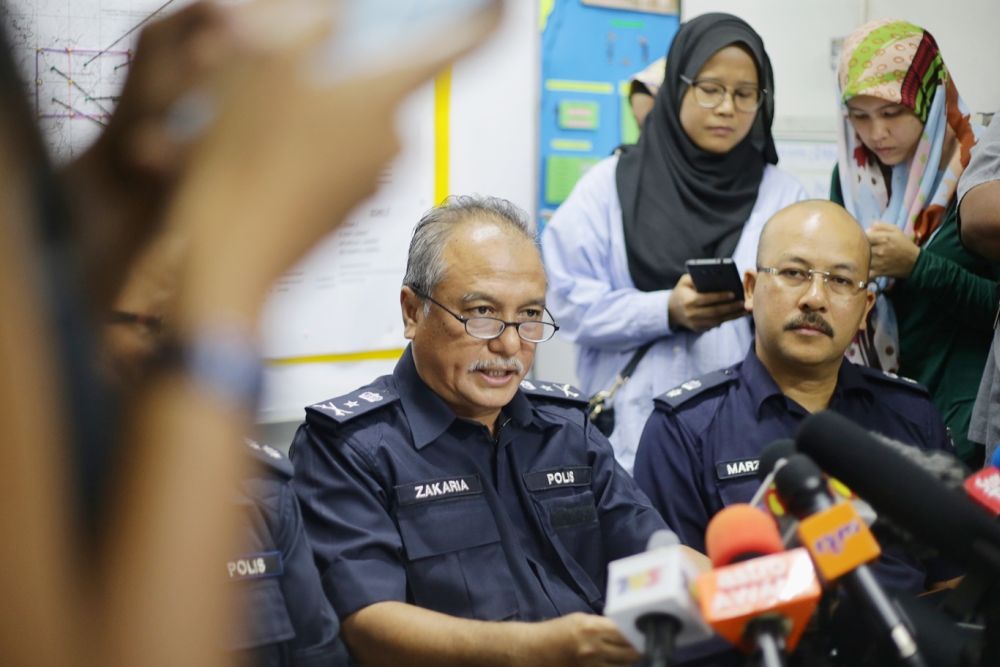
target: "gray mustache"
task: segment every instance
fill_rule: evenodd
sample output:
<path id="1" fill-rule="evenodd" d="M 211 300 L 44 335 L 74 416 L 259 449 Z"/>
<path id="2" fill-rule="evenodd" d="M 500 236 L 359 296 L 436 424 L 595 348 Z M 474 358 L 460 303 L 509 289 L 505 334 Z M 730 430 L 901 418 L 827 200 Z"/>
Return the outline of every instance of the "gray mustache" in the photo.
<path id="1" fill-rule="evenodd" d="M 510 358 L 508 359 L 501 359 L 479 360 L 472 362 L 468 368 L 468 372 L 489 371 L 493 370 L 508 371 L 514 371 L 522 375 L 524 371 L 524 365 L 518 358 Z"/>

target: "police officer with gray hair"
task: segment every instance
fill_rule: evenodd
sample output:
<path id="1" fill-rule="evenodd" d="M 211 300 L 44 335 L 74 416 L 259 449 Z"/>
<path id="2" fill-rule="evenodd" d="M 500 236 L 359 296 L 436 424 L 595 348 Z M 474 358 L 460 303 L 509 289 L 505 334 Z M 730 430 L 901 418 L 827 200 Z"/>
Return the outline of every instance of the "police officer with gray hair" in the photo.
<path id="1" fill-rule="evenodd" d="M 526 380 L 538 344 L 550 339 L 558 328 L 545 309 L 546 279 L 535 239 L 523 213 L 505 200 L 455 196 L 428 213 L 415 228 L 400 298 L 405 335 L 411 342 L 393 372 L 353 392 L 311 406 L 293 442 L 294 482 L 326 592 L 343 621 L 343 636 L 354 656 L 366 665 L 440 664 L 513 665 L 630 665 L 640 657 L 609 619 L 602 617 L 608 562 L 643 550 L 650 535 L 665 524 L 642 493 L 615 460 L 610 445 L 585 417 L 586 398 L 570 385 Z"/>

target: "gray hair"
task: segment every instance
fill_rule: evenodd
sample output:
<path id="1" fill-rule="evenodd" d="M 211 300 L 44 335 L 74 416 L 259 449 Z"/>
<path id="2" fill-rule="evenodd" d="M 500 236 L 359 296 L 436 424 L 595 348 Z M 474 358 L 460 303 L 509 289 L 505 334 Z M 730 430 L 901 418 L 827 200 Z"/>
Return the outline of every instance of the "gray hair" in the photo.
<path id="1" fill-rule="evenodd" d="M 534 229 L 526 213 L 508 200 L 496 197 L 473 195 L 452 195 L 441 204 L 425 213 L 414 229 L 409 249 L 403 284 L 425 295 L 431 295 L 444 278 L 446 269 L 443 259 L 443 248 L 451 233 L 458 225 L 473 221 L 492 222 L 518 233 L 537 247 Z"/>

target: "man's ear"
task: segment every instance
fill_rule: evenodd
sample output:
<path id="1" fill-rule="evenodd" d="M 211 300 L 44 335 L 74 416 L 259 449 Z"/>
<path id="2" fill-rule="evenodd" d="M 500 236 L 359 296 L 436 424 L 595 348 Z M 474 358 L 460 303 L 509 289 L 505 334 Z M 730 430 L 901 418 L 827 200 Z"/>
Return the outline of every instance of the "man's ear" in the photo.
<path id="1" fill-rule="evenodd" d="M 866 301 L 864 310 L 858 330 L 862 331 L 866 330 L 868 316 L 876 301 L 876 296 L 870 289 L 865 289 L 865 295 Z"/>
<path id="2" fill-rule="evenodd" d="M 755 271 L 749 270 L 745 272 L 743 283 L 744 291 L 744 308 L 747 313 L 752 313 L 754 288 L 755 288 L 757 275 Z"/>
<path id="3" fill-rule="evenodd" d="M 405 286 L 401 288 L 400 299 L 401 310 L 404 328 L 404 337 L 411 341 L 415 336 L 417 326 L 424 317 L 424 301 L 409 287 Z"/>

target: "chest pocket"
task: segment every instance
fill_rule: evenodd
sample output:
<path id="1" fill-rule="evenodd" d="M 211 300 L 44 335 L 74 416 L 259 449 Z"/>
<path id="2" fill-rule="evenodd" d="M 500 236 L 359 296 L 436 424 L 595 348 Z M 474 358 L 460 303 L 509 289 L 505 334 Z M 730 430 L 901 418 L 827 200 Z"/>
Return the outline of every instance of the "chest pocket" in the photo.
<path id="1" fill-rule="evenodd" d="M 501 620 L 515 617 L 519 610 L 515 593 L 513 578 L 507 563 L 494 516 L 482 493 L 460 497 L 447 497 L 398 506 L 396 516 L 406 555 L 409 590 L 416 605 L 455 616 L 485 620 Z"/>
<path id="2" fill-rule="evenodd" d="M 606 562 L 601 528 L 591 487 L 591 469 L 588 465 L 530 472 L 523 476 L 541 523 L 545 528 L 551 543 L 578 591 L 596 610 L 603 606 L 603 591 L 606 586 Z"/>

